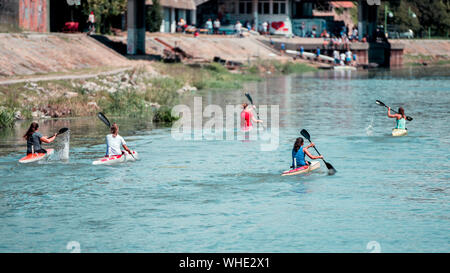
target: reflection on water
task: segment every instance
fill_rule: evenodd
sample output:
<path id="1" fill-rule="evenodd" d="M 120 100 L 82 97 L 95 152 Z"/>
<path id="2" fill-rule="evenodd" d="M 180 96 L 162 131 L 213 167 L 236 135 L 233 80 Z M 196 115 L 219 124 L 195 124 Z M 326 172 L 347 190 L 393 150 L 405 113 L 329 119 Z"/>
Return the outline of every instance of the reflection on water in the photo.
<path id="1" fill-rule="evenodd" d="M 121 133 L 129 146 L 139 152 L 141 160 L 116 166 L 93 166 L 91 162 L 105 153 L 104 137 L 109 131 L 97 118 L 82 118 L 40 121 L 41 133 L 52 134 L 62 127 L 70 127 L 70 153 L 68 162 L 51 160 L 42 164 L 21 165 L 16 162 L 25 153 L 25 141 L 21 139 L 29 124 L 24 121 L 12 129 L 0 132 L 0 252 L 17 251 L 36 252 L 40 251 L 67 252 L 66 245 L 72 241 L 80 242 L 81 252 L 181 252 L 367 252 L 367 243 L 375 241 L 380 244 L 382 252 L 449 252 L 449 160 L 450 126 L 448 121 L 450 100 L 450 77 L 444 69 L 418 69 L 341 72 L 323 71 L 307 75 L 272 78 L 247 85 L 244 90 L 201 92 L 204 107 L 211 104 L 223 106 L 246 102 L 244 92 L 250 92 L 256 104 L 280 105 L 280 133 L 278 150 L 268 152 L 260 151 L 260 141 L 216 140 L 173 140 L 169 128 L 157 128 L 147 120 L 131 119 L 117 119 Z M 339 173 L 329 177 L 325 169 L 303 176 L 281 177 L 280 173 L 290 167 L 290 150 L 301 128 L 307 129 L 319 149 Z M 390 135 L 395 121 L 386 117 L 386 109 L 375 104 L 377 98 L 394 108 L 401 106 L 415 120 L 408 122 L 409 136 L 395 138 Z M 191 106 L 194 98 L 186 97 L 184 103 Z M 266 125 L 270 128 L 272 121 L 268 120 Z"/>

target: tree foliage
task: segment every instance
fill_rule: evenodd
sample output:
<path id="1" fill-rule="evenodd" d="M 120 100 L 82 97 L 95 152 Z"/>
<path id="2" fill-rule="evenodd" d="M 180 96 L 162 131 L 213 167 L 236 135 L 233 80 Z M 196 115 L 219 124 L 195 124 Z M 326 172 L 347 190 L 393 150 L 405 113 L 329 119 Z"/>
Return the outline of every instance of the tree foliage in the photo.
<path id="1" fill-rule="evenodd" d="M 156 32 L 160 31 L 160 28 L 162 23 L 163 17 L 161 5 L 160 6 L 159 0 L 152 0 L 152 5 L 148 8 L 147 12 L 146 19 L 147 30 L 150 32 Z"/>
<path id="2" fill-rule="evenodd" d="M 378 18 L 378 24 L 384 25 L 385 13 L 385 7 L 387 4 L 388 11 L 392 12 L 394 16 L 392 18 L 388 17 L 388 25 L 395 25 L 400 31 L 404 31 L 411 29 L 416 33 L 422 33 L 427 31 L 430 29 L 432 35 L 439 36 L 447 36 L 450 29 L 450 0 L 394 0 L 390 1 L 383 1 L 379 9 Z M 415 13 L 416 17 L 413 16 Z"/>
<path id="3" fill-rule="evenodd" d="M 111 29 L 111 24 L 113 17 L 117 16 L 121 14 L 126 11 L 127 5 L 127 0 L 83 0 L 82 3 L 83 8 L 83 12 L 87 17 L 93 10 L 95 17 L 95 23 L 96 29 L 103 33 L 109 33 Z"/>

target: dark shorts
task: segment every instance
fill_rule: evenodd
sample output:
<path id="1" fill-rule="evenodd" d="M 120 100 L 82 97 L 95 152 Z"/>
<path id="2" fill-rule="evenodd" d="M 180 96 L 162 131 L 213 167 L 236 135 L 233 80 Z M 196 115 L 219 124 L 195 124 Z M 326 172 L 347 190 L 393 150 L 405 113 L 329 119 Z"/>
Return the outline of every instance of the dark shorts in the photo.
<path id="1" fill-rule="evenodd" d="M 47 152 L 45 149 L 42 149 L 34 151 L 34 153 L 42 153 L 46 154 Z M 30 154 L 32 153 L 27 153 Z"/>

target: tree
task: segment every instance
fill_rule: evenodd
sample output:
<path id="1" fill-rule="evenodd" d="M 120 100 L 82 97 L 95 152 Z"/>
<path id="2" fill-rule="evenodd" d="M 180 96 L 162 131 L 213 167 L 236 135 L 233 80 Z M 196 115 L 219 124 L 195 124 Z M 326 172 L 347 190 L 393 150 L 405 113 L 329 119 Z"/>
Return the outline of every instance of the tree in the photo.
<path id="1" fill-rule="evenodd" d="M 150 32 L 156 32 L 160 31 L 161 23 L 162 25 L 162 20 L 163 18 L 161 4 L 160 6 L 159 0 L 152 0 L 152 5 L 148 8 L 147 13 L 146 20 L 147 30 Z"/>
<path id="2" fill-rule="evenodd" d="M 83 0 L 82 3 L 83 9 L 83 13 L 87 16 L 92 12 L 94 12 L 95 18 L 95 25 L 97 30 L 100 30 L 101 33 L 110 33 L 111 27 L 112 18 L 121 14 L 126 11 L 127 4 L 127 0 Z"/>
<path id="3" fill-rule="evenodd" d="M 446 36 L 450 28 L 450 0 L 393 0 L 388 2 L 386 1 L 380 6 L 378 16 L 378 25 L 384 25 L 384 16 L 385 7 L 384 3 L 387 3 L 388 8 L 394 15 L 392 18 L 388 17 L 388 25 L 394 25 L 400 31 L 405 31 L 411 28 L 416 34 L 430 30 L 432 31 L 432 35 L 437 35 Z"/>

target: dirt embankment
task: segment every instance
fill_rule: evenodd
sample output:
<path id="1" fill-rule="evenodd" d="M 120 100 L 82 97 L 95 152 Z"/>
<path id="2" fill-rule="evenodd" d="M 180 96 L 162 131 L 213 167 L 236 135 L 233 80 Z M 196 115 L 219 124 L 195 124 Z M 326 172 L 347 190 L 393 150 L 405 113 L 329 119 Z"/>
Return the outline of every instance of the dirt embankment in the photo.
<path id="1" fill-rule="evenodd" d="M 121 67 L 130 65 L 130 61 L 91 38 L 83 34 L 51 34 L 29 33 L 14 34 L 0 33 L 0 79 L 9 77 L 60 72 L 70 72 L 76 70 L 84 70 L 97 69 L 100 67 Z"/>
<path id="2" fill-rule="evenodd" d="M 402 39 L 400 40 L 390 40 L 390 44 L 396 43 L 400 43 L 404 45 L 404 64 L 413 63 L 417 63 L 421 64 L 426 63 L 444 63 L 450 61 L 450 40 L 426 40 L 422 39 L 418 40 Z"/>

